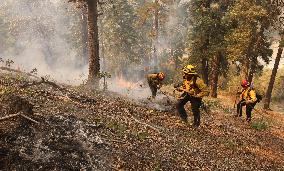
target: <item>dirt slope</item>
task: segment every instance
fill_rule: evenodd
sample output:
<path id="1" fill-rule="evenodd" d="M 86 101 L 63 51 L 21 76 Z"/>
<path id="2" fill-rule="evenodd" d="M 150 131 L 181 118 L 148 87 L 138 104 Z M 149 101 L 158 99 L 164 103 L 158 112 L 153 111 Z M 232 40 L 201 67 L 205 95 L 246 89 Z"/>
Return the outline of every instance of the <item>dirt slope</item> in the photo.
<path id="1" fill-rule="evenodd" d="M 254 112 L 254 122 L 250 126 L 242 120 L 233 116 L 232 102 L 226 97 L 221 97 L 226 103 L 220 102 L 220 99 L 206 99 L 207 113 L 203 110 L 201 128 L 193 129 L 189 126 L 184 125 L 179 119 L 175 112 L 163 112 L 143 106 L 129 99 L 124 98 L 116 94 L 99 92 L 83 89 L 82 87 L 56 86 L 40 79 L 35 81 L 22 75 L 14 75 L 1 73 L 0 78 L 0 117 L 8 116 L 17 112 L 26 112 L 25 116 L 39 122 L 39 124 L 19 116 L 0 121 L 0 170 L 141 170 L 284 170 L 284 149 L 283 116 L 277 113 Z M 26 107 L 19 107 L 17 111 L 10 110 L 15 104 L 6 102 L 16 97 L 27 106 L 33 105 L 32 113 L 25 111 Z"/>

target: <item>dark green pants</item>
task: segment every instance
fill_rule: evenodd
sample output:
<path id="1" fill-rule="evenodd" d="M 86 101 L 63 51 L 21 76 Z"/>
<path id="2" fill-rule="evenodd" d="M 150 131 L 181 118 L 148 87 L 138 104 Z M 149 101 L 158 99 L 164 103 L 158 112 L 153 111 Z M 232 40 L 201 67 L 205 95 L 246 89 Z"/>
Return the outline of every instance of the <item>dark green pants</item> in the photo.
<path id="1" fill-rule="evenodd" d="M 244 100 L 241 100 L 237 105 L 237 112 L 240 118 L 242 115 L 242 107 L 245 106 L 246 106 L 246 113 L 247 117 L 246 119 L 249 123 L 251 120 L 252 111 L 256 104 L 256 103 L 257 102 L 253 103 L 246 104 Z"/>
<path id="2" fill-rule="evenodd" d="M 148 84 L 150 88 L 152 95 L 153 98 L 155 98 L 157 93 L 158 87 L 157 89 L 157 85 L 155 85 L 152 83 L 150 83 L 152 82 L 148 80 Z"/>
<path id="3" fill-rule="evenodd" d="M 179 99 L 176 105 L 177 110 L 179 114 L 182 119 L 182 120 L 187 121 L 187 118 L 188 116 L 184 107 L 185 103 L 186 104 L 189 100 L 191 104 L 191 108 L 194 116 L 194 126 L 199 126 L 200 124 L 200 107 L 202 103 L 202 99 L 201 98 L 197 98 L 189 95 L 188 93 L 183 93 L 181 97 L 183 98 Z"/>

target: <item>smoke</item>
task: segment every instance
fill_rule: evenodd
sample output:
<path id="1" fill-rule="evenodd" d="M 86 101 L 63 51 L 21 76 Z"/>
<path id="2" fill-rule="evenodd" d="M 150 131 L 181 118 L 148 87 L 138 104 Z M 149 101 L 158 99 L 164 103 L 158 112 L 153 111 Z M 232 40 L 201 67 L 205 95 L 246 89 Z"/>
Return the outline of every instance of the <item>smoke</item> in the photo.
<path id="1" fill-rule="evenodd" d="M 188 16 L 186 10 L 186 6 L 189 1 L 187 0 L 182 0 L 184 1 L 177 2 L 177 1 L 173 2 L 173 4 L 168 6 L 168 15 L 166 23 L 161 23 L 162 26 L 160 26 L 162 30 L 162 34 L 159 34 L 158 39 L 155 43 L 155 47 L 157 48 L 158 55 L 161 59 L 165 53 L 170 55 L 171 51 L 175 51 L 178 46 L 180 46 L 185 43 L 187 35 L 187 24 L 186 20 Z"/>
<path id="2" fill-rule="evenodd" d="M 144 80 L 140 80 L 135 82 L 133 81 L 127 81 L 123 78 L 116 77 L 116 78 L 110 80 L 109 83 L 108 88 L 112 91 L 122 94 L 129 98 L 131 98 L 137 100 L 145 99 L 148 97 L 150 97 L 151 93 L 149 88 L 147 84 Z"/>
<path id="3" fill-rule="evenodd" d="M 130 64 L 121 70 L 122 76 L 118 76 L 113 79 L 109 81 L 109 85 L 108 88 L 112 91 L 125 95 L 133 99 L 138 100 L 144 99 L 151 96 L 150 88 L 148 87 L 145 76 L 150 73 L 157 72 L 156 70 L 151 70 L 155 65 L 159 70 L 162 69 L 161 64 L 166 62 L 164 61 L 171 57 L 170 54 L 172 49 L 174 51 L 178 43 L 184 43 L 186 38 L 187 31 L 186 26 L 187 11 L 185 6 L 188 1 L 184 0 L 186 1 L 175 2 L 171 5 L 167 6 L 167 18 L 166 22 L 160 20 L 159 29 L 158 40 L 154 41 L 154 45 L 157 51 L 158 61 L 156 62 L 152 56 L 151 61 L 139 65 L 135 64 Z M 160 94 L 156 97 L 159 101 L 166 96 Z M 153 56 L 153 50 L 152 53 Z"/>
<path id="4" fill-rule="evenodd" d="M 50 75 L 51 77 L 60 82 L 67 82 L 73 84 L 77 84 L 82 83 L 82 80 L 86 78 L 87 67 L 83 62 L 80 46 L 77 45 L 74 39 L 78 38 L 80 39 L 78 31 L 81 28 L 75 26 L 76 24 L 80 25 L 80 10 L 76 9 L 72 4 L 66 2 L 55 0 L 42 0 L 38 1 L 30 0 L 1 0 L 0 5 L 0 20 L 2 19 L 3 24 L 7 29 L 8 38 L 0 40 L 4 49 L 0 54 L 3 59 L 10 59 L 14 61 L 13 67 L 22 69 L 20 70 L 30 71 L 35 68 L 37 69 L 40 76 Z"/>
<path id="5" fill-rule="evenodd" d="M 136 81 L 138 82 L 126 81 L 125 79 L 117 77 L 118 78 L 111 79 L 109 82 L 108 88 L 113 91 L 133 100 L 137 103 L 148 108 L 150 108 L 162 111 L 167 111 L 172 110 L 173 106 L 172 106 L 175 101 L 174 97 L 165 96 L 165 95 L 160 92 L 160 90 L 158 90 L 157 95 L 155 99 L 147 100 L 147 98 L 151 97 L 151 92 L 149 87 L 146 81 L 144 80 Z"/>
<path id="6" fill-rule="evenodd" d="M 0 32 L 7 34 L 4 36 L 0 35 L 0 56 L 5 60 L 9 59 L 14 61 L 12 67 L 29 72 L 36 68 L 39 76 L 49 75 L 56 80 L 60 82 L 72 84 L 79 84 L 87 78 L 88 66 L 84 63 L 84 59 L 82 47 L 83 41 L 81 24 L 82 26 L 81 9 L 76 9 L 73 4 L 63 0 L 0 0 Z M 127 66 L 124 72 L 124 78 L 119 77 L 111 79 L 108 86 L 109 90 L 123 94 L 133 99 L 144 99 L 152 95 L 146 82 L 145 75 L 152 71 L 145 71 L 146 64 L 136 65 Z M 175 4 L 169 7 L 171 10 L 167 23 L 163 25 L 166 33 L 160 35 L 156 46 L 160 55 L 166 49 L 171 48 L 171 44 L 172 38 L 179 39 L 176 35 L 183 34 L 184 30 L 182 25 L 185 15 L 180 8 L 181 4 Z"/>

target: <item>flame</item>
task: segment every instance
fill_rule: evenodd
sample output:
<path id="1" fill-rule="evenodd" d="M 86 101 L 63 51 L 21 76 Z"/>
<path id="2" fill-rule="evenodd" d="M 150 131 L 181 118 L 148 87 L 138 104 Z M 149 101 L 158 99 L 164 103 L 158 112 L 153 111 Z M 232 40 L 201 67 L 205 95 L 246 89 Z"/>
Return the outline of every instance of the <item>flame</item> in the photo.
<path id="1" fill-rule="evenodd" d="M 117 81 L 117 85 L 124 88 L 131 89 L 138 87 L 138 83 L 135 83 L 130 81 L 126 81 L 126 80 L 122 78 L 118 78 Z"/>

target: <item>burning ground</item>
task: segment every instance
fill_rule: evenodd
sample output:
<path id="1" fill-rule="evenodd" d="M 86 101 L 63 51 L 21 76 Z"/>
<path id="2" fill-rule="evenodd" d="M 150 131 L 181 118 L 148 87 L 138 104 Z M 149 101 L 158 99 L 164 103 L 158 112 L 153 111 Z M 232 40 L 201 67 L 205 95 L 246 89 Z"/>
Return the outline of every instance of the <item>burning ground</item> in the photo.
<path id="1" fill-rule="evenodd" d="M 283 129 L 284 116 L 277 113 L 260 111 L 254 115 L 254 122 L 250 125 L 246 124 L 243 120 L 233 117 L 233 109 L 229 107 L 232 103 L 228 96 L 222 96 L 224 103 L 218 99 L 205 99 L 206 108 L 202 110 L 202 124 L 200 128 L 194 129 L 183 124 L 173 110 L 167 110 L 161 111 L 140 101 L 136 101 L 111 92 L 99 92 L 80 87 L 73 87 L 66 85 L 59 85 L 45 79 L 35 78 L 21 74 L 6 73 L 0 74 L 0 132 L 0 170 L 284 170 L 284 138 Z M 164 103 L 162 99 L 159 103 Z"/>

